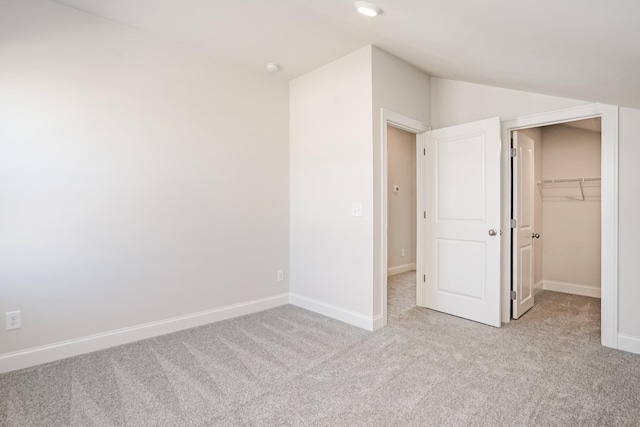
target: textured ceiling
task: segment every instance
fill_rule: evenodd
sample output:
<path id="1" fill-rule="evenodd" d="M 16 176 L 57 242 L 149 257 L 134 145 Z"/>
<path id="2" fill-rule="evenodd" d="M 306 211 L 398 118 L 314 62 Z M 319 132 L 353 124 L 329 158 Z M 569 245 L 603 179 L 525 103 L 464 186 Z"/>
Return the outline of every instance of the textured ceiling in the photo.
<path id="1" fill-rule="evenodd" d="M 283 68 L 280 75 L 287 79 L 293 78 L 368 44 L 374 44 L 435 76 L 566 97 L 640 108 L 640 26 L 636 22 L 640 12 L 640 0 L 539 0 L 535 1 L 511 0 L 380 0 L 375 2 L 385 11 L 378 18 L 369 18 L 358 15 L 351 0 L 54 0 L 58 3 L 192 47 L 228 57 L 252 67 L 263 68 L 266 62 L 278 62 Z"/>

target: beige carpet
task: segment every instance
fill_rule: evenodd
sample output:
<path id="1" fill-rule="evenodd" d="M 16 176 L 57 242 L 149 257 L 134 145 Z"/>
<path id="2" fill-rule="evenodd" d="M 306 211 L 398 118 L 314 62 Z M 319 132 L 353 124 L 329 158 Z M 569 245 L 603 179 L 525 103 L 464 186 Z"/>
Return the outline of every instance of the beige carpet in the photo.
<path id="1" fill-rule="evenodd" d="M 416 306 L 416 271 L 411 271 L 405 273 L 389 276 L 387 284 L 387 310 L 388 322 L 393 322 L 399 320 L 406 315 L 406 313 Z"/>
<path id="2" fill-rule="evenodd" d="M 396 310 L 387 327 L 373 334 L 292 306 L 280 308 L 0 376 L 0 426 L 273 425 L 351 426 L 534 425 L 575 426 L 640 425 L 640 356 L 599 346 L 599 300 L 543 291 L 533 309 L 521 319 L 498 329 L 416 307 Z"/>

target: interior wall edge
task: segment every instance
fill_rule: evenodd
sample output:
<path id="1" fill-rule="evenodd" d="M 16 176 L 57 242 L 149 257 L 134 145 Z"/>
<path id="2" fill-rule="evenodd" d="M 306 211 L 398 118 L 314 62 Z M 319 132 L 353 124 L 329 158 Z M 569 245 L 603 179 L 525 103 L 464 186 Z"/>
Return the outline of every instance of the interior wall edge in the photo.
<path id="1" fill-rule="evenodd" d="M 373 331 L 379 329 L 382 325 L 381 323 L 382 315 L 372 316 L 356 312 L 334 305 L 330 304 L 314 299 L 291 293 L 289 300 L 290 304 L 328 317 L 369 331 Z"/>

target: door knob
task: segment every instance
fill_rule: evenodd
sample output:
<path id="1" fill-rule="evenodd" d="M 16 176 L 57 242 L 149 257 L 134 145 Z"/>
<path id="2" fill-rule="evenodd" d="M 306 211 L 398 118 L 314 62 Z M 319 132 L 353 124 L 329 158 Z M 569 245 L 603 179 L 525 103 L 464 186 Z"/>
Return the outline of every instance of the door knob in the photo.
<path id="1" fill-rule="evenodd" d="M 496 230 L 492 229 L 490 229 L 488 233 L 491 236 L 496 236 L 497 234 Z"/>
<path id="2" fill-rule="evenodd" d="M 532 233 L 531 237 L 534 238 L 538 239 L 540 238 L 540 234 L 538 233 Z"/>

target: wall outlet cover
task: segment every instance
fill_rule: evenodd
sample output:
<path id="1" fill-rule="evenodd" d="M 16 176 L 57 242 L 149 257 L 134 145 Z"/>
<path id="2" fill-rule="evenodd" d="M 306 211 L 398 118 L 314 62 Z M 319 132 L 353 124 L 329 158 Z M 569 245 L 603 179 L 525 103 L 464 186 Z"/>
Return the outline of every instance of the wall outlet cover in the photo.
<path id="1" fill-rule="evenodd" d="M 11 312 L 6 312 L 5 315 L 5 324 L 6 330 L 12 330 L 21 328 L 21 312 L 19 311 L 13 311 Z"/>

